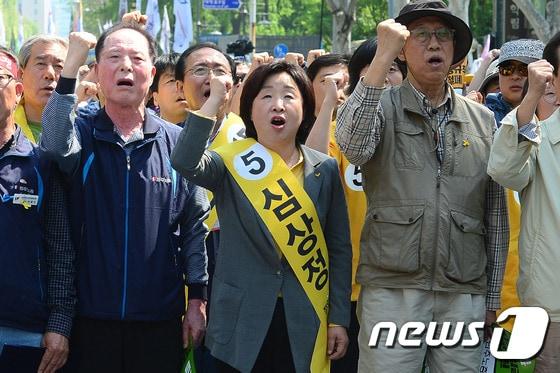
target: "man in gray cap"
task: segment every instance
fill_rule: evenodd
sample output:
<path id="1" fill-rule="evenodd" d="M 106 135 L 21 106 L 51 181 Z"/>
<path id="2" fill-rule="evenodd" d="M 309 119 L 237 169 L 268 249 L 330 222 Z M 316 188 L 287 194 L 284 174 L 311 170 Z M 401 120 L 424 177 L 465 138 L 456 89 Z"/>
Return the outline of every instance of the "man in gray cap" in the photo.
<path id="1" fill-rule="evenodd" d="M 483 106 L 454 93 L 446 80 L 449 69 L 464 59 L 472 42 L 471 31 L 463 21 L 452 15 L 443 1 L 425 0 L 405 5 L 396 19 L 383 21 L 377 27 L 378 49 L 366 74 L 346 103 L 339 109 L 336 132 L 337 141 L 350 162 L 361 167 L 368 208 L 361 238 L 361 253 L 356 280 L 363 286 L 357 308 L 361 324 L 359 372 L 420 372 L 425 358 L 431 372 L 478 372 L 481 359 L 480 347 L 463 347 L 460 342 L 469 338 L 466 328 L 469 323 L 495 320 L 495 310 L 500 307 L 500 291 L 508 243 L 508 222 L 503 189 L 492 181 L 486 171 L 495 124 L 492 113 Z M 432 321 L 440 324 L 445 321 L 452 323 L 448 339 L 464 324 L 463 337 L 452 347 L 430 348 L 422 341 L 434 333 L 425 327 Z M 407 62 L 408 76 L 401 86 L 384 88 L 384 77 L 396 57 Z M 382 332 L 377 338 L 373 331 L 387 321 L 394 322 L 400 332 L 415 340 L 414 347 L 405 348 Z M 421 326 L 411 334 L 401 327 L 408 321 L 420 322 Z M 472 338 L 483 338 L 480 328 Z"/>
<path id="2" fill-rule="evenodd" d="M 515 108 L 521 103 L 523 96 L 523 89 L 527 79 L 528 70 L 527 65 L 540 59 L 542 56 L 544 45 L 541 41 L 530 39 L 520 39 L 507 42 L 502 45 L 498 62 L 500 93 L 489 94 L 486 98 L 486 106 L 494 113 L 498 127 L 505 115 Z"/>

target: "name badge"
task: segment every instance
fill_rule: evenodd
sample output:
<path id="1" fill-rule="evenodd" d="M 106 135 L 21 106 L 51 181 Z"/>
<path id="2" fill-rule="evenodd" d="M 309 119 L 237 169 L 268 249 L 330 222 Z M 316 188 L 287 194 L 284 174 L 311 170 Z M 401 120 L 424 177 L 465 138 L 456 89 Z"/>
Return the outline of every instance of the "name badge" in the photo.
<path id="1" fill-rule="evenodd" d="M 22 205 L 24 208 L 28 209 L 32 206 L 36 206 L 38 203 L 39 197 L 38 195 L 22 194 L 15 194 L 13 198 L 13 203 L 16 204 Z"/>

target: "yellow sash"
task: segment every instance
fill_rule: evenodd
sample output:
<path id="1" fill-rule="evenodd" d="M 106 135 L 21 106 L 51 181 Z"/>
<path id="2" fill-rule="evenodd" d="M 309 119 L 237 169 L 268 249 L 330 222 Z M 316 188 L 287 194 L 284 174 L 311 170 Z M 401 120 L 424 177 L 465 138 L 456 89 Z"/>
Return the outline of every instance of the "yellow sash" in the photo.
<path id="1" fill-rule="evenodd" d="M 25 137 L 27 137 L 31 142 L 36 143 L 38 139 L 35 138 L 31 129 L 28 123 L 23 103 L 21 101 L 17 106 L 14 115 L 15 122 L 20 126 Z"/>
<path id="2" fill-rule="evenodd" d="M 214 151 L 220 155 L 229 171 L 267 227 L 279 248 L 287 260 L 313 306 L 320 320 L 320 326 L 317 334 L 310 368 L 312 373 L 330 372 L 330 362 L 327 357 L 327 322 L 329 291 L 329 270 L 327 246 L 314 204 L 299 182 L 279 155 L 258 143 L 253 139 L 245 139 L 220 147 Z"/>
<path id="3" fill-rule="evenodd" d="M 245 127 L 241 118 L 235 114 L 229 113 L 222 124 L 216 136 L 207 150 L 214 150 L 217 148 L 241 139 L 245 138 Z M 211 231 L 215 227 L 218 219 L 213 200 L 213 196 L 211 192 L 207 190 L 207 195 L 212 207 L 208 217 L 204 222 Z"/>

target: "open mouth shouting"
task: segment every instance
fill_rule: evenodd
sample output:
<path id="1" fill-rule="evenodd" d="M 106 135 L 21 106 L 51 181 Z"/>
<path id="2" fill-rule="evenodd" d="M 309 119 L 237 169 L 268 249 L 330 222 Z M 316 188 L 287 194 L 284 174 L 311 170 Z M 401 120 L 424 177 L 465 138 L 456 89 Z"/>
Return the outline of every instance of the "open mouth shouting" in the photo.
<path id="1" fill-rule="evenodd" d="M 117 82 L 117 86 L 122 87 L 133 87 L 134 83 L 133 83 L 132 79 L 122 78 L 124 79 L 119 79 Z"/>
<path id="2" fill-rule="evenodd" d="M 53 94 L 51 93 L 55 90 L 55 86 L 47 86 L 42 88 L 41 87 L 41 91 L 46 92 L 44 93 Z"/>
<path id="3" fill-rule="evenodd" d="M 433 56 L 428 59 L 428 63 L 431 67 L 436 68 L 438 68 L 442 66 L 443 64 L 443 58 L 442 58 L 439 56 Z"/>
<path id="4" fill-rule="evenodd" d="M 286 120 L 284 117 L 280 116 L 273 116 L 270 122 L 273 127 L 273 128 L 280 129 L 284 128 L 285 122 L 286 124 Z"/>

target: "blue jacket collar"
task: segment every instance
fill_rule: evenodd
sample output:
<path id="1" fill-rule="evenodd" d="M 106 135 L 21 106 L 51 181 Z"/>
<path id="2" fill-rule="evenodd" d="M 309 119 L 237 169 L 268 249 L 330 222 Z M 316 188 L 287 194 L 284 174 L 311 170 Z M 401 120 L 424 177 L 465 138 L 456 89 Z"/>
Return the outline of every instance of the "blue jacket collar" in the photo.
<path id="1" fill-rule="evenodd" d="M 113 142 L 117 142 L 117 136 L 114 131 L 114 124 L 103 107 L 95 117 L 93 125 L 96 133 L 95 137 L 102 140 Z M 145 136 L 145 141 L 149 138 L 154 137 L 158 134 L 161 127 L 160 120 L 148 110 L 146 110 L 143 128 L 143 132 Z"/>
<path id="2" fill-rule="evenodd" d="M 13 135 L 13 139 L 12 143 L 10 147 L 4 154 L 0 156 L 1 159 L 7 156 L 15 156 L 26 157 L 30 156 L 34 153 L 35 149 L 34 145 L 32 144 L 30 140 L 26 138 L 22 131 L 21 127 L 16 125 L 16 129 Z"/>

